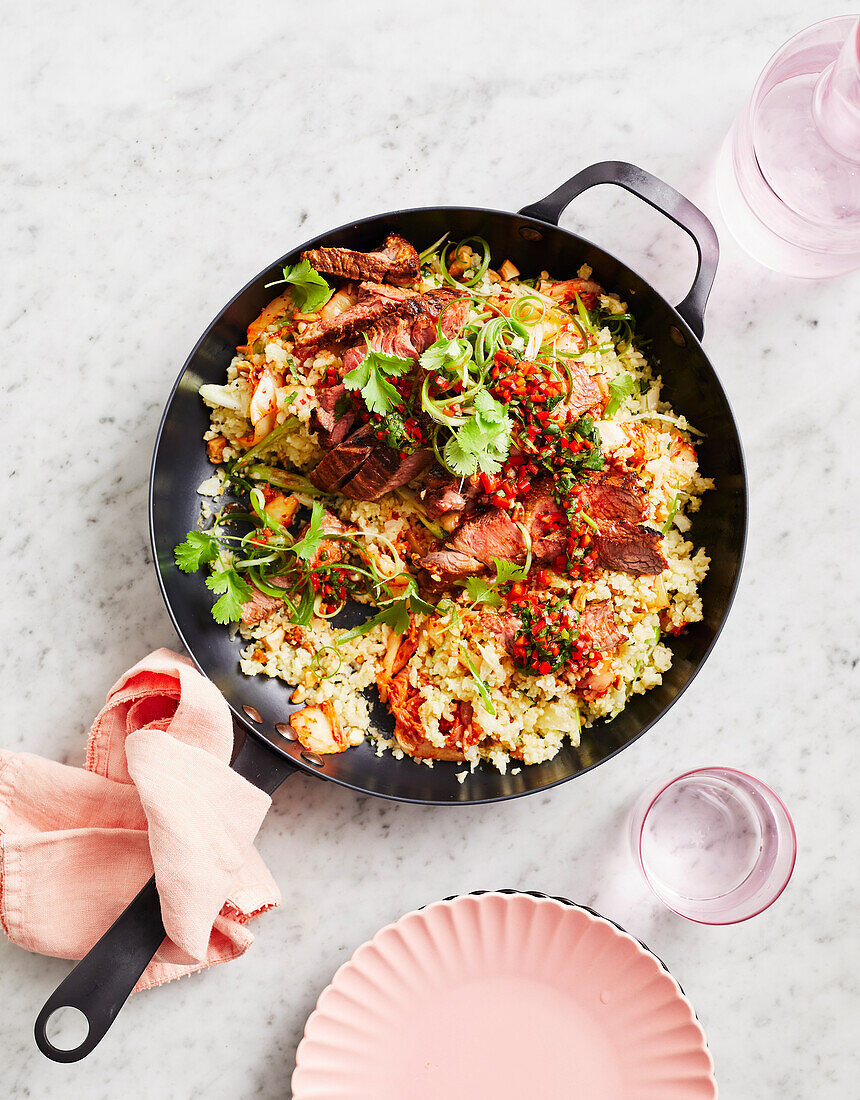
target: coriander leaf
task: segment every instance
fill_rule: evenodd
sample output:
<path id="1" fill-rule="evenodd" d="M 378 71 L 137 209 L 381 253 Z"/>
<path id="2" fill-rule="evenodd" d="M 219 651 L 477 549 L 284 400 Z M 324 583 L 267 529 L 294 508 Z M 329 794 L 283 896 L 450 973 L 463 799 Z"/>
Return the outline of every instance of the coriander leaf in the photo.
<path id="1" fill-rule="evenodd" d="M 466 590 L 473 604 L 485 604 L 492 607 L 499 607 L 502 603 L 501 597 L 491 584 L 479 577 L 471 576 L 466 579 Z"/>
<path id="2" fill-rule="evenodd" d="M 606 419 L 610 418 L 617 412 L 625 398 L 634 392 L 637 384 L 631 374 L 623 373 L 609 383 L 610 399 L 606 406 L 603 414 Z"/>
<path id="3" fill-rule="evenodd" d="M 339 638 L 337 644 L 343 643 L 368 632 L 378 625 L 382 624 L 389 625 L 396 634 L 403 634 L 408 630 L 410 622 L 407 606 L 408 600 L 404 598 L 388 605 L 376 615 L 351 630 Z"/>
<path id="4" fill-rule="evenodd" d="M 365 357 L 360 364 L 344 376 L 343 381 L 347 389 L 354 390 L 360 390 L 367 385 L 370 376 L 371 366 L 371 362 L 368 355 Z"/>
<path id="5" fill-rule="evenodd" d="M 525 569 L 521 566 L 513 562 L 492 558 L 496 568 L 496 584 L 500 585 L 513 581 L 520 581 L 525 580 L 527 575 Z"/>
<path id="6" fill-rule="evenodd" d="M 409 597 L 409 611 L 415 614 L 430 615 L 436 614 L 437 609 L 435 606 L 423 600 L 414 594 Z"/>
<path id="7" fill-rule="evenodd" d="M 174 549 L 174 556 L 176 563 L 180 570 L 186 573 L 196 572 L 201 566 L 214 560 L 218 553 L 218 544 L 217 537 L 210 532 L 190 531 L 185 541 L 177 545 Z"/>
<path id="8" fill-rule="evenodd" d="M 371 366 L 370 375 L 368 382 L 361 391 L 365 404 L 370 411 L 384 415 L 403 400 L 395 387 L 385 379 L 382 373 L 376 366 Z"/>
<path id="9" fill-rule="evenodd" d="M 457 438 L 452 438 L 446 444 L 444 450 L 445 463 L 452 472 L 461 476 L 470 476 L 478 471 L 478 462 L 477 455 L 464 449 Z M 496 472 L 494 469 L 486 472 Z M 500 463 L 497 468 L 502 468 Z"/>
<path id="10" fill-rule="evenodd" d="M 252 587 L 231 567 L 222 566 L 206 579 L 206 584 L 213 592 L 223 593 L 212 609 L 213 618 L 221 625 L 240 620 L 243 604 L 252 598 Z"/>
<path id="11" fill-rule="evenodd" d="M 287 282 L 295 305 L 300 312 L 312 312 L 318 309 L 327 301 L 331 294 L 331 289 L 323 277 L 313 269 L 307 260 L 301 260 L 298 264 L 285 266 L 283 270 L 284 275 L 283 279 L 267 285 L 272 286 Z"/>
<path id="12" fill-rule="evenodd" d="M 384 375 L 399 376 L 410 370 L 414 364 L 410 360 L 373 351 L 368 344 L 368 350 L 362 362 L 345 376 L 343 382 L 348 389 L 360 391 L 366 406 L 370 411 L 383 415 L 402 402 L 401 396 L 393 385 L 388 381 Z"/>
<path id="13" fill-rule="evenodd" d="M 440 371 L 461 365 L 471 354 L 471 347 L 465 339 L 439 339 L 422 353 L 419 360 L 422 367 L 429 371 Z"/>
<path id="14" fill-rule="evenodd" d="M 445 446 L 445 460 L 455 472 L 462 475 L 470 475 L 478 471 L 493 473 L 498 472 L 509 450 L 512 423 L 503 406 L 488 395 L 480 401 L 486 411 L 477 410 L 468 421 L 456 430 L 455 437 Z M 482 397 L 480 390 L 475 403 Z"/>
<path id="15" fill-rule="evenodd" d="M 309 561 L 317 551 L 324 540 L 325 534 L 322 530 L 322 522 L 324 511 L 321 501 L 315 501 L 312 508 L 311 519 L 305 534 L 289 549 L 298 557 L 305 561 Z"/>
<path id="16" fill-rule="evenodd" d="M 491 394 L 486 390 L 479 390 L 474 399 L 474 406 L 484 417 L 501 422 L 507 415 L 506 409 L 504 405 L 493 398 Z"/>
<path id="17" fill-rule="evenodd" d="M 414 365 L 413 360 L 397 356 L 390 355 L 377 351 L 373 350 L 365 337 L 368 348 L 368 356 L 373 364 L 383 369 L 385 373 L 390 375 L 399 376 L 411 370 Z"/>
<path id="18" fill-rule="evenodd" d="M 396 634 L 403 634 L 409 629 L 410 621 L 406 600 L 398 600 L 387 607 L 376 617 L 379 622 L 389 625 Z"/>

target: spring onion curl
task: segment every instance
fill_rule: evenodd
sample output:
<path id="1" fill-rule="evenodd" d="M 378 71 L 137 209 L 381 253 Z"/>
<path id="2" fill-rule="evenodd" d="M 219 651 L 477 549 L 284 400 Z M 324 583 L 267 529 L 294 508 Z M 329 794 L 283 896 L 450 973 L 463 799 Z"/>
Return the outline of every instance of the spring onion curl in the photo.
<path id="1" fill-rule="evenodd" d="M 482 247 L 483 253 L 482 259 L 476 274 L 469 279 L 459 282 L 450 275 L 446 258 L 449 246 L 444 247 L 441 254 L 441 265 L 443 278 L 450 285 L 454 287 L 474 287 L 483 277 L 489 266 L 491 256 L 489 243 L 483 238 L 476 235 L 462 240 L 453 246 L 456 255 L 461 247 L 468 245 L 475 241 Z"/>
<path id="2" fill-rule="evenodd" d="M 315 676 L 321 680 L 329 679 L 337 675 L 343 663 L 343 660 L 337 646 L 333 646 L 325 645 L 316 650 L 313 655 L 310 664 L 310 669 Z M 337 665 L 333 671 L 325 673 L 322 672 L 322 655 L 327 652 L 333 653 L 337 659 Z"/>
<path id="3" fill-rule="evenodd" d="M 257 458 L 271 448 L 274 443 L 300 424 L 298 417 L 289 417 L 284 423 L 274 429 L 258 443 L 247 451 L 234 462 L 230 472 L 242 468 L 249 462 Z"/>
<path id="4" fill-rule="evenodd" d="M 438 443 L 438 438 L 439 430 L 438 426 L 434 426 L 431 442 L 435 457 L 440 466 L 453 476 L 457 476 L 456 471 L 452 470 L 445 460 L 442 453 L 439 448 Z"/>
<path id="5" fill-rule="evenodd" d="M 284 588 L 270 584 L 260 571 L 256 563 L 248 567 L 248 574 L 255 587 L 265 594 L 278 599 L 285 598 L 286 591 Z"/>
<path id="6" fill-rule="evenodd" d="M 317 595 L 314 600 L 313 611 L 314 616 L 323 619 L 332 619 L 338 615 L 346 607 L 346 600 L 341 600 L 334 610 L 326 612 L 322 610 L 323 605 L 325 601 L 322 595 Z"/>
<path id="7" fill-rule="evenodd" d="M 449 233 L 447 230 L 439 239 L 419 253 L 419 267 L 424 265 L 428 261 L 435 255 L 440 247 L 449 237 Z"/>
<path id="8" fill-rule="evenodd" d="M 532 542 L 531 535 L 527 527 L 519 521 L 515 521 L 515 524 L 521 533 L 526 547 L 526 560 L 522 570 L 527 574 L 531 566 L 532 560 Z"/>

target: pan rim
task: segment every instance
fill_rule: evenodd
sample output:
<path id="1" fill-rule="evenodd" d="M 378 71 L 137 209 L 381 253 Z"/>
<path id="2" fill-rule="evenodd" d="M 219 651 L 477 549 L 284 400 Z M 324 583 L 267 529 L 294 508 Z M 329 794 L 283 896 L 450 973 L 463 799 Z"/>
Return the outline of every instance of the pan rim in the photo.
<path id="1" fill-rule="evenodd" d="M 163 433 L 179 386 L 203 342 L 235 302 L 268 272 L 293 256 L 344 230 L 414 214 L 455 211 L 517 219 L 544 232 L 548 229 L 560 233 L 578 243 L 597 250 L 641 281 L 670 311 L 687 340 L 693 340 L 703 356 L 725 405 L 737 443 L 742 492 L 743 517 L 740 525 L 737 570 L 727 597 L 724 613 L 692 674 L 670 701 L 631 738 L 598 760 L 576 771 L 552 780 L 539 787 L 485 797 L 465 799 L 420 798 L 370 789 L 345 779 L 321 773 L 300 756 L 294 757 L 257 729 L 247 716 L 225 698 L 232 715 L 242 728 L 298 770 L 361 794 L 401 803 L 424 806 L 472 806 L 489 804 L 546 792 L 579 777 L 608 762 L 637 742 L 672 709 L 701 672 L 722 633 L 737 595 L 745 561 L 749 521 L 747 465 L 735 415 L 718 373 L 699 340 L 679 313 L 652 284 L 627 263 L 595 242 L 552 223 L 511 211 L 478 206 L 426 205 L 386 211 L 331 227 L 281 255 L 248 280 L 213 317 L 188 354 L 169 392 L 157 428 L 150 466 L 147 500 L 150 547 L 160 592 L 171 622 L 184 648 L 200 672 L 209 677 L 182 630 L 168 594 L 159 561 L 155 527 L 155 474 Z"/>

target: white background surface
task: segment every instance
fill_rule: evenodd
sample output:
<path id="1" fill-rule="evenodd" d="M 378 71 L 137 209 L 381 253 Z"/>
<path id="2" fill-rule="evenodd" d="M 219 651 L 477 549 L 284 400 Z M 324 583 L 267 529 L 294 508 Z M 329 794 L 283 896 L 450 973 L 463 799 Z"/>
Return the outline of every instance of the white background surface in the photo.
<path id="1" fill-rule="evenodd" d="M 173 379 L 200 332 L 238 287 L 282 252 L 331 225 L 399 206 L 444 203 L 515 208 L 539 198 L 587 163 L 615 156 L 641 164 L 699 202 L 722 229 L 710 182 L 719 142 L 770 53 L 796 29 L 844 8 L 795 0 L 713 4 L 433 3 L 419 16 L 406 4 L 330 2 L 69 4 L 46 0 L 38 5 L 3 4 L 2 290 L 2 554 L 6 643 L 2 664 L 2 744 L 82 764 L 86 729 L 118 674 L 152 647 L 177 644 L 157 589 L 148 546 L 145 492 L 154 431 Z M 131 999 L 104 1045 L 78 1067 L 49 1064 L 31 1042 L 34 1015 L 69 964 L 28 955 L 0 939 L 1 1085 L 7 1097 L 285 1097 L 303 1022 L 337 966 L 378 927 L 426 901 L 481 887 L 539 889 L 588 903 L 639 936 L 665 959 L 695 1005 L 712 1047 L 723 1100 L 840 1100 L 856 1094 L 856 885 L 856 580 L 858 278 L 815 284 L 774 276 L 755 265 L 722 231 L 723 259 L 708 313 L 705 345 L 732 400 L 746 449 L 751 488 L 749 552 L 738 600 L 713 656 L 681 702 L 651 733 L 609 765 L 547 794 L 481 809 L 417 808 L 374 800 L 298 775 L 278 792 L 258 843 L 285 895 L 284 906 L 256 922 L 257 942 L 242 960 Z M 773 784 L 794 813 L 801 848 L 793 884 L 771 911 L 746 924 L 721 930 L 691 925 L 663 910 L 642 884 L 621 846 L 623 815 L 644 783 L 711 762 L 746 768 Z M 673 301 L 683 296 L 692 275 L 692 248 L 680 232 L 630 196 L 605 188 L 583 197 L 562 222 L 621 255 Z"/>

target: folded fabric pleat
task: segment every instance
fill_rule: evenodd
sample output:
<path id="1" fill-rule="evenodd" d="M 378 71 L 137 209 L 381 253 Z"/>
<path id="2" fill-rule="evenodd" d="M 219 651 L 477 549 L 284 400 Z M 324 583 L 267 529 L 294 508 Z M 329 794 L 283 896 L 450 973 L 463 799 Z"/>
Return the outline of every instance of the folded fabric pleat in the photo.
<path id="1" fill-rule="evenodd" d="M 229 708 L 217 689 L 182 656 L 160 649 L 129 670 L 113 687 L 90 732 L 86 769 L 66 766 L 25 753 L 0 752 L 0 925 L 12 941 L 31 951 L 73 959 L 81 958 L 107 929 L 154 872 L 167 938 L 136 986 L 139 990 L 242 954 L 253 940 L 246 922 L 280 903 L 279 891 L 252 844 L 271 799 L 228 767 L 234 738 Z"/>

